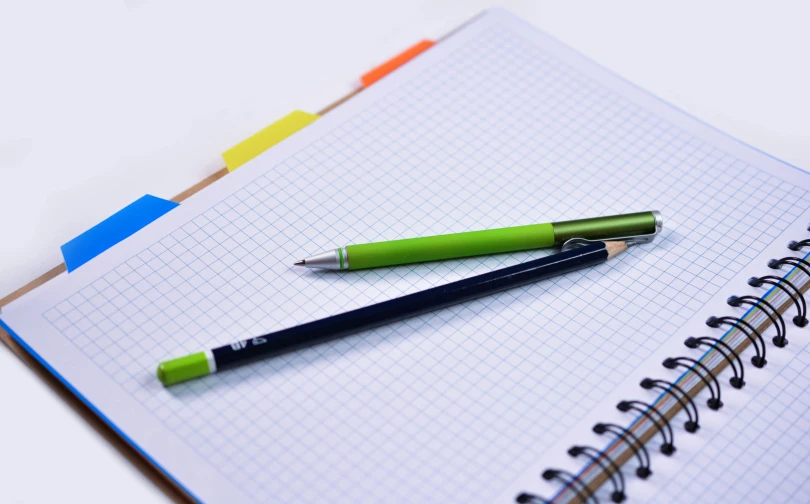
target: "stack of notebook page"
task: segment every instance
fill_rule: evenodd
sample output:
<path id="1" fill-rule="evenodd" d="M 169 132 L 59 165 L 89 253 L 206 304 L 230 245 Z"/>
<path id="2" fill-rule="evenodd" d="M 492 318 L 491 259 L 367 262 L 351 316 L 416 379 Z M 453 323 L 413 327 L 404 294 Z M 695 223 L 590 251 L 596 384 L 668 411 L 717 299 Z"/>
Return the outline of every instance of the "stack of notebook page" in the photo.
<path id="1" fill-rule="evenodd" d="M 64 274 L 2 309 L 2 325 L 118 432 L 193 499 L 206 502 L 536 502 L 627 501 L 631 502 L 798 501 L 810 491 L 810 339 L 805 298 L 810 269 L 803 240 L 810 239 L 810 176 L 724 134 L 648 94 L 503 10 L 486 11 L 408 64 L 70 274 Z M 158 361 L 312 320 L 541 256 L 545 250 L 344 273 L 308 271 L 290 266 L 299 256 L 339 245 L 640 211 L 657 208 L 665 215 L 665 230 L 653 244 L 637 246 L 609 263 L 166 389 L 154 377 Z"/>

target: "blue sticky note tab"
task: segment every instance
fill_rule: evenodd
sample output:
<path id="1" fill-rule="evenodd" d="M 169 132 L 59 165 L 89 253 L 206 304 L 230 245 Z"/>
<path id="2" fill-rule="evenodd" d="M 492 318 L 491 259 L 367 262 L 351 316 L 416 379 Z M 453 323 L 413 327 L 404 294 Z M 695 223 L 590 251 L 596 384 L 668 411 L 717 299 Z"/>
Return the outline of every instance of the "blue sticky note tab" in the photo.
<path id="1" fill-rule="evenodd" d="M 128 237 L 179 205 L 180 204 L 150 195 L 145 195 L 95 226 L 60 247 L 68 272 L 73 271 L 114 245 Z"/>

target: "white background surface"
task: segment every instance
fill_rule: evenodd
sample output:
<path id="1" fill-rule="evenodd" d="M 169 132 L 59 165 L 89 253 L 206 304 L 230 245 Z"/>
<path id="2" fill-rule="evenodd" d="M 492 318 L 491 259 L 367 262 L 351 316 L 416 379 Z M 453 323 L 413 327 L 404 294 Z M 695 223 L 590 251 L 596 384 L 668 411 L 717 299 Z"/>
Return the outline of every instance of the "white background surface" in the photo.
<path id="1" fill-rule="evenodd" d="M 58 246 L 145 193 L 169 198 L 223 166 L 219 153 L 297 107 L 312 113 L 345 94 L 360 74 L 422 38 L 437 38 L 492 4 L 478 1 L 344 2 L 213 2 L 129 0 L 117 3 L 81 0 L 72 2 L 4 3 L 0 5 L 0 206 L 2 237 L 0 252 L 0 298 L 61 262 Z M 791 164 L 810 170 L 810 69 L 804 63 L 810 39 L 805 23 L 810 11 L 803 2 L 585 2 L 512 1 L 500 4 L 628 79 L 711 124 Z M 92 502 L 145 502 L 167 500 L 163 493 L 16 358 L 0 344 L 0 502 L 50 502 L 62 500 Z"/>

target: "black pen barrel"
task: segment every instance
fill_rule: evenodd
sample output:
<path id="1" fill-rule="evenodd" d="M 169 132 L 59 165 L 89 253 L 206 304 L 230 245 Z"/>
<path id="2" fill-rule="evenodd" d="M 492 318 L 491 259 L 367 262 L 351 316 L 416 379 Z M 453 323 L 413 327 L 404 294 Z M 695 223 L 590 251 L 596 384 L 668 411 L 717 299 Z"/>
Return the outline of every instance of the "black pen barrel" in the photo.
<path id="1" fill-rule="evenodd" d="M 263 358 L 330 340 L 488 295 L 575 270 L 605 262 L 608 258 L 608 252 L 603 241 L 593 244 L 471 277 L 346 312 L 216 348 L 212 350 L 218 370 L 222 370 Z"/>

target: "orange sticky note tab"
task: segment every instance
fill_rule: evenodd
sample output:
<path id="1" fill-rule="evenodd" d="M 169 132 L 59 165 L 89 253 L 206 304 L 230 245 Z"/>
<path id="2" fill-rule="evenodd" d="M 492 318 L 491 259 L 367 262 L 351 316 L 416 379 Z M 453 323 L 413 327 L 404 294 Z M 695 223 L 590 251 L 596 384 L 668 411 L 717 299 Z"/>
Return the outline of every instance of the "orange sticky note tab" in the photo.
<path id="1" fill-rule="evenodd" d="M 250 137 L 224 152 L 222 156 L 229 171 L 233 171 L 265 151 L 318 119 L 318 115 L 296 110 Z"/>
<path id="2" fill-rule="evenodd" d="M 425 39 L 410 47 L 389 60 L 366 73 L 361 78 L 361 82 L 364 89 L 398 68 L 429 48 L 434 45 L 433 41 Z"/>

